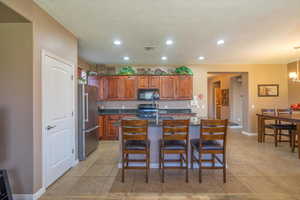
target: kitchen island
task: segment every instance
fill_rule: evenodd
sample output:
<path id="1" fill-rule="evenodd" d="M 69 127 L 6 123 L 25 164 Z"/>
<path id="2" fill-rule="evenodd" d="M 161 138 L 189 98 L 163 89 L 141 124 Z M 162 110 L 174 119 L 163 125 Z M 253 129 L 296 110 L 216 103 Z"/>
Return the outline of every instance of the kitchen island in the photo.
<path id="1" fill-rule="evenodd" d="M 153 119 L 149 120 L 148 134 L 148 138 L 151 142 L 150 147 L 150 167 L 153 168 L 158 168 L 159 164 L 158 162 L 159 160 L 159 141 L 162 137 L 162 120 L 173 119 L 189 119 L 189 117 L 181 117 L 177 116 L 179 117 L 171 117 L 173 118 L 167 117 L 160 117 L 160 118 L 157 124 L 156 122 L 157 121 Z M 197 120 L 197 122 L 190 122 L 189 133 L 189 139 L 199 138 L 200 136 L 200 120 Z M 120 150 L 121 148 L 121 143 L 122 139 L 121 128 L 120 123 L 121 125 L 121 121 L 117 121 L 114 125 L 119 128 L 119 130 L 120 136 L 119 134 Z M 125 117 L 124 120 L 138 120 L 141 118 L 133 117 Z M 144 155 L 130 155 L 131 158 L 135 159 L 139 159 L 140 157 Z M 176 155 L 170 155 L 169 158 L 172 159 L 178 158 L 178 156 Z M 172 165 L 176 165 L 176 163 L 172 163 Z M 188 148 L 190 148 L 190 145 L 188 145 Z M 119 166 L 121 166 L 120 163 Z"/>

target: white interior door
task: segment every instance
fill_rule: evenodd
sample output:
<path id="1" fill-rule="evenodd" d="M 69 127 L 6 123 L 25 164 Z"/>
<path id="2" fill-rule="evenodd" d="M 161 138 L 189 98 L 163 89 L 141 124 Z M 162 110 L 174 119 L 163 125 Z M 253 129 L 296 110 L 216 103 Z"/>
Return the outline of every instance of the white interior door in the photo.
<path id="1" fill-rule="evenodd" d="M 44 165 L 44 174 L 45 178 L 44 183 L 46 188 L 61 176 L 70 168 L 71 168 L 74 162 L 74 146 L 75 142 L 73 110 L 74 106 L 74 102 L 73 93 L 74 89 L 73 78 L 73 66 L 53 56 L 43 53 L 43 114 L 44 118 L 43 122 L 44 126 Z"/>

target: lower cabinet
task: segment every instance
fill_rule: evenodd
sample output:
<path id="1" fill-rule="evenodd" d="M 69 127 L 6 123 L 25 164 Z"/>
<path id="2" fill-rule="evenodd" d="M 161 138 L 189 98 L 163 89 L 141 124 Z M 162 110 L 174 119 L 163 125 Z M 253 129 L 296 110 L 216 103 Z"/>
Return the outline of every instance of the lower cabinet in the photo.
<path id="1" fill-rule="evenodd" d="M 117 127 L 116 128 L 115 123 L 119 122 L 122 118 L 134 116 L 135 115 L 101 115 L 103 116 L 99 116 L 99 139 L 104 140 L 118 140 L 119 138 L 119 127 Z"/>

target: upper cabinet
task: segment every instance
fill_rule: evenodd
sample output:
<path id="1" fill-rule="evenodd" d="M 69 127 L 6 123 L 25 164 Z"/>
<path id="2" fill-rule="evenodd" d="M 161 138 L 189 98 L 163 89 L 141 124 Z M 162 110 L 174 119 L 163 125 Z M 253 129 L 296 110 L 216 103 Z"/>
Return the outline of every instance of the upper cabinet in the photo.
<path id="1" fill-rule="evenodd" d="M 141 89 L 148 89 L 149 87 L 149 76 L 138 76 L 137 80 L 138 78 L 138 88 Z"/>
<path id="2" fill-rule="evenodd" d="M 149 88 L 160 88 L 160 76 L 149 76 Z"/>
<path id="3" fill-rule="evenodd" d="M 120 89 L 121 87 L 120 95 L 122 100 L 136 100 L 137 98 L 137 77 L 135 76 L 120 76 L 120 84 L 121 82 Z"/>
<path id="4" fill-rule="evenodd" d="M 158 88 L 160 92 L 160 99 L 165 100 L 188 100 L 192 99 L 193 95 L 193 77 L 188 75 L 176 75 L 158 76 L 154 76 L 148 75 L 150 76 L 102 76 L 98 77 L 99 93 L 98 100 L 105 100 L 109 101 L 120 100 L 137 100 L 137 93 L 138 89 Z"/>
<path id="5" fill-rule="evenodd" d="M 160 79 L 160 99 L 165 100 L 170 100 L 175 99 L 176 80 L 176 76 L 161 76 Z"/>
<path id="6" fill-rule="evenodd" d="M 193 95 L 193 81 L 192 76 L 177 76 L 176 79 L 176 95 L 175 93 L 176 99 L 184 100 L 188 100 L 192 99 Z"/>

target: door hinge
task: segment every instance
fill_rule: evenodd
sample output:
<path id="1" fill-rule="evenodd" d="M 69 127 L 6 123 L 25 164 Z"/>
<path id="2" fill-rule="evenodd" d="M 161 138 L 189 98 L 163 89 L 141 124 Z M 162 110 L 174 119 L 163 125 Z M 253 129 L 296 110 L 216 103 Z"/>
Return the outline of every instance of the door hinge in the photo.
<path id="1" fill-rule="evenodd" d="M 74 149 L 72 149 L 72 154 L 74 154 Z"/>
<path id="2" fill-rule="evenodd" d="M 72 111 L 72 116 L 74 116 L 74 111 Z"/>
<path id="3" fill-rule="evenodd" d="M 73 74 L 72 76 L 71 74 L 71 80 L 75 79 L 74 78 Z"/>

